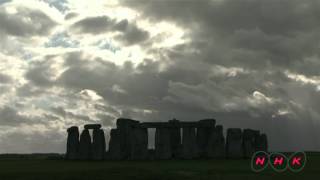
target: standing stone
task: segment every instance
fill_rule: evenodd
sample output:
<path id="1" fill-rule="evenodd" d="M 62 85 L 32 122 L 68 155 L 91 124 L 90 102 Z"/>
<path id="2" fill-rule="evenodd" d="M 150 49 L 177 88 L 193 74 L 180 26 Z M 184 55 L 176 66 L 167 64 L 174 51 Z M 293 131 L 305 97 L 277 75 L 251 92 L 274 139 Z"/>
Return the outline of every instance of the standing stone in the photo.
<path id="1" fill-rule="evenodd" d="M 257 151 L 263 151 L 268 152 L 268 143 L 266 134 L 260 134 L 262 135 L 258 135 L 256 141 L 256 148 L 255 146 L 256 150 Z"/>
<path id="2" fill-rule="evenodd" d="M 73 126 L 67 129 L 68 134 L 67 141 L 67 146 L 66 159 L 73 160 L 77 159 L 79 147 L 79 131 L 77 126 Z"/>
<path id="3" fill-rule="evenodd" d="M 207 151 L 207 156 L 210 158 L 224 158 L 225 156 L 225 139 L 223 135 L 223 127 L 220 125 L 219 125 L 215 127 L 214 131 L 209 138 L 208 146 Z"/>
<path id="4" fill-rule="evenodd" d="M 121 155 L 121 150 L 120 135 L 120 131 L 117 129 L 111 129 L 110 134 L 109 148 L 108 152 L 108 156 L 107 158 L 111 160 L 120 160 L 122 158 Z"/>
<path id="5" fill-rule="evenodd" d="M 193 127 L 184 127 L 183 130 L 182 147 L 182 158 L 187 159 L 192 159 L 197 157 L 197 148 L 196 137 L 195 128 Z"/>
<path id="6" fill-rule="evenodd" d="M 81 134 L 80 136 L 79 153 L 79 159 L 84 160 L 89 160 L 91 157 L 92 150 L 91 143 L 91 138 L 89 132 L 89 130 L 88 129 L 84 129 Z"/>
<path id="7" fill-rule="evenodd" d="M 197 123 L 199 124 L 197 130 L 197 144 L 198 152 L 200 157 L 207 157 L 207 153 L 208 145 L 209 138 L 213 132 L 215 127 L 215 120 L 213 119 L 203 119 L 205 120 L 201 120 Z"/>
<path id="8" fill-rule="evenodd" d="M 95 160 L 103 160 L 104 158 L 106 148 L 104 132 L 102 129 L 94 129 L 93 131 L 93 135 L 92 152 L 92 158 Z"/>
<path id="9" fill-rule="evenodd" d="M 254 153 L 255 153 L 256 149 L 255 145 L 256 141 L 256 136 L 254 135 L 258 132 L 257 131 L 250 129 L 244 129 L 243 134 L 243 145 L 244 157 L 247 158 L 251 158 Z"/>
<path id="10" fill-rule="evenodd" d="M 130 119 L 125 119 L 121 118 L 117 120 L 117 128 L 119 131 L 120 152 L 120 154 L 119 155 L 121 159 L 130 159 L 131 154 L 132 150 L 132 141 L 133 129 L 139 126 L 139 121 L 132 120 Z"/>
<path id="11" fill-rule="evenodd" d="M 242 140 L 242 133 L 241 129 L 237 128 L 229 128 L 227 131 L 227 136 L 226 149 L 227 157 L 232 158 L 239 158 L 243 157 Z"/>
<path id="12" fill-rule="evenodd" d="M 169 128 L 156 128 L 155 139 L 155 153 L 156 159 L 170 159 L 172 156 L 171 146 L 170 137 L 170 132 Z"/>
<path id="13" fill-rule="evenodd" d="M 181 129 L 179 125 L 180 121 L 175 119 L 171 120 L 169 120 L 169 124 L 173 127 L 170 128 L 170 138 L 172 154 L 172 158 L 179 158 L 181 155 L 182 144 L 181 143 Z"/>
<path id="14" fill-rule="evenodd" d="M 139 127 L 133 129 L 132 138 L 132 147 L 131 152 L 130 159 L 137 160 L 144 160 L 148 158 L 148 132 L 146 128 L 139 128 Z"/>

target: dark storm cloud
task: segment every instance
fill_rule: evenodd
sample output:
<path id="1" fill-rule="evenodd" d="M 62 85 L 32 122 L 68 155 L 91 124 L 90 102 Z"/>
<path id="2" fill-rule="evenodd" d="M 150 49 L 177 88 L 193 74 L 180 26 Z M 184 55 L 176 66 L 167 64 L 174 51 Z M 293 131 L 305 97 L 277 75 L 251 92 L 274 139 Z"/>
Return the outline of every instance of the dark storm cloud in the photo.
<path id="1" fill-rule="evenodd" d="M 300 60 L 306 56 L 318 55 L 318 43 L 320 39 L 318 31 L 320 26 L 319 20 L 320 14 L 319 1 L 312 0 L 310 1 L 286 0 L 279 1 L 273 0 L 244 0 L 236 1 L 230 0 L 216 1 L 212 0 L 190 1 L 145 1 L 141 0 L 135 1 L 127 1 L 123 0 L 124 4 L 131 8 L 135 8 L 153 21 L 166 20 L 176 23 L 186 28 L 191 30 L 191 34 L 194 48 L 198 48 L 196 43 L 203 41 L 207 43 L 207 48 L 201 49 L 203 56 L 218 57 L 209 60 L 213 63 L 235 63 L 226 56 L 220 57 L 215 53 L 221 54 L 234 53 L 230 50 L 238 49 L 241 52 L 255 54 L 256 58 L 254 61 L 243 62 L 244 65 L 257 64 L 263 64 L 269 61 L 273 64 L 285 66 Z M 199 58 L 204 60 L 206 58 Z"/>
<path id="2" fill-rule="evenodd" d="M 126 19 L 119 22 L 106 16 L 101 16 L 97 17 L 91 17 L 83 19 L 77 22 L 72 25 L 72 29 L 82 33 L 98 34 L 113 31 L 117 31 L 122 33 L 115 38 L 119 40 L 121 41 L 126 45 L 131 45 L 142 42 L 149 38 L 149 33 L 146 31 L 139 28 L 138 28 L 136 24 L 130 23 Z"/>
<path id="3" fill-rule="evenodd" d="M 22 7 L 18 7 L 17 9 L 17 13 L 15 14 L 11 14 L 5 11 L 3 7 L 0 9 L 2 9 L 0 13 L 0 33 L 8 34 L 8 35 L 24 37 L 40 35 L 39 36 L 47 35 L 56 24 L 53 20 L 44 13 L 38 10 L 34 10 Z"/>
<path id="4" fill-rule="evenodd" d="M 142 42 L 149 38 L 149 34 L 148 32 L 138 28 L 135 24 L 128 24 L 130 23 L 126 20 L 123 20 L 116 24 L 114 28 L 119 31 L 123 33 L 123 34 L 117 37 L 119 39 L 125 43 L 127 45 L 131 45 L 137 43 Z"/>
<path id="5" fill-rule="evenodd" d="M 153 59 L 145 59 L 140 63 L 135 65 L 128 60 L 124 65 L 118 65 L 101 58 L 86 56 L 84 52 L 75 52 L 62 55 L 64 70 L 56 79 L 51 78 L 54 73 L 50 67 L 50 58 L 43 63 L 34 64 L 25 75 L 30 84 L 20 88 L 20 93 L 25 92 L 26 96 L 36 95 L 37 90 L 29 87 L 47 88 L 55 86 L 76 92 L 86 89 L 93 90 L 105 100 L 110 106 L 95 106 L 99 117 L 105 126 L 113 126 L 115 117 L 121 116 L 146 121 L 165 121 L 172 118 L 189 121 L 212 117 L 225 127 L 255 128 L 267 133 L 269 138 L 271 150 L 296 150 L 300 149 L 314 150 L 320 148 L 319 139 L 320 113 L 318 109 L 320 100 L 319 89 L 317 82 L 306 82 L 288 77 L 287 72 L 303 74 L 307 78 L 319 79 L 319 53 L 319 6 L 317 1 L 303 1 L 247 0 L 233 1 L 229 0 L 215 1 L 204 0 L 196 1 L 139 1 L 121 1 L 142 13 L 142 17 L 156 23 L 162 21 L 169 21 L 183 28 L 186 32 L 185 37 L 191 39 L 185 43 L 174 47 L 158 49 L 152 47 L 152 41 L 149 46 L 143 46 L 150 54 L 155 55 Z M 126 20 L 117 21 L 105 16 L 99 17 L 89 17 L 76 22 L 72 27 L 80 33 L 97 34 L 113 31 L 120 32 L 116 39 L 122 41 L 125 46 L 143 42 L 149 38 L 149 34 L 133 23 Z M 55 116 L 88 119 L 69 114 L 62 106 L 51 110 Z M 111 114 L 102 114 L 103 110 Z"/>

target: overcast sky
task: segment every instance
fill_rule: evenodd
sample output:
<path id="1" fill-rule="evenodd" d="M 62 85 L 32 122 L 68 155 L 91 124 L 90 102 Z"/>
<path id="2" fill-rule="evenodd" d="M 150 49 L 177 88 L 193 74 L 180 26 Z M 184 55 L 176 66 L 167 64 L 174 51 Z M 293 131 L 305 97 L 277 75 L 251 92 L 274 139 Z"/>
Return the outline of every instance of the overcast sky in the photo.
<path id="1" fill-rule="evenodd" d="M 166 121 L 173 118 L 186 121 L 193 121 L 205 118 L 214 118 L 226 128 L 230 127 L 253 128 L 267 133 L 271 150 L 277 151 L 288 150 L 320 150 L 320 1 L 314 0 L 145 0 L 38 0 L 0 0 L 0 153 L 61 152 L 65 152 L 66 136 L 66 128 L 73 125 L 82 126 L 87 123 L 102 123 L 108 140 L 109 129 L 115 127 L 115 118 L 124 117 L 147 121 Z"/>

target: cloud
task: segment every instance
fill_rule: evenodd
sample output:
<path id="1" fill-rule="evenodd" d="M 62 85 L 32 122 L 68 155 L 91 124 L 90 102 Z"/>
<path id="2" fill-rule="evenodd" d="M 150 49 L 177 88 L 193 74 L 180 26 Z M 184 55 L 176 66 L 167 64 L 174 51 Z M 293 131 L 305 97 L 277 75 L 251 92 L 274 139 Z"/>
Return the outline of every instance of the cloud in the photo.
<path id="1" fill-rule="evenodd" d="M 131 45 L 145 41 L 149 37 L 149 33 L 148 32 L 137 27 L 137 25 L 132 23 L 129 23 L 127 19 L 122 20 L 118 22 L 114 19 L 112 19 L 107 16 L 100 16 L 96 17 L 88 17 L 79 21 L 78 21 L 72 25 L 72 29 L 79 33 L 99 34 L 103 33 L 112 32 L 120 32 L 120 34 L 116 36 L 116 40 L 117 39 L 121 41 L 126 45 Z"/>
<path id="2" fill-rule="evenodd" d="M 7 84 L 12 82 L 12 78 L 9 76 L 5 74 L 0 73 L 0 83 L 3 84 Z"/>
<path id="3" fill-rule="evenodd" d="M 21 152 L 42 151 L 56 150 L 64 152 L 65 129 L 70 126 L 91 123 L 103 123 L 107 134 L 110 128 L 114 127 L 116 118 L 125 117 L 147 121 L 164 121 L 174 118 L 187 121 L 193 121 L 210 117 L 217 119 L 217 123 L 229 127 L 256 128 L 268 134 L 271 150 L 318 150 L 320 146 L 318 127 L 320 127 L 319 94 L 320 85 L 319 62 L 319 2 L 315 1 L 286 0 L 282 1 L 268 0 L 255 1 L 249 0 L 238 1 L 224 0 L 177 1 L 129 1 L 123 0 L 111 5 L 103 2 L 49 1 L 33 2 L 34 9 L 26 4 L 18 5 L 17 1 L 1 4 L 0 22 L 5 25 L 0 27 L 0 36 L 4 37 L 0 44 L 1 49 L 0 78 L 0 118 L 0 131 L 0 144 L 8 153 L 14 148 L 20 148 Z M 34 141 L 49 142 L 44 147 Z M 49 136 L 57 137 L 61 140 L 48 140 Z M 10 140 L 17 141 L 16 145 L 9 145 Z M 32 145 L 23 145 L 22 140 Z M 13 127 L 9 131 L 6 126 Z"/>
<path id="4" fill-rule="evenodd" d="M 36 36 L 43 36 L 49 34 L 53 27 L 55 27 L 56 23 L 51 19 L 46 14 L 41 11 L 24 7 L 12 7 L 11 13 L 9 8 L 1 7 L 0 19 L 0 23 L 2 24 L 0 28 L 0 32 L 13 36 L 23 37 Z"/>

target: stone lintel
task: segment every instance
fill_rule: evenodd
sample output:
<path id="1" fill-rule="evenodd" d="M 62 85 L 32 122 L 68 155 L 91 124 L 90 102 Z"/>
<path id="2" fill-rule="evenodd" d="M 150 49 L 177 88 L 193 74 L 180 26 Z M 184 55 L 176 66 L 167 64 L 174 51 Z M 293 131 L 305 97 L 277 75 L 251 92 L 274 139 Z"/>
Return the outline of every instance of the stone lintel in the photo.
<path id="1" fill-rule="evenodd" d="M 140 123 L 140 127 L 145 128 L 175 128 L 192 127 L 196 127 L 194 128 L 201 127 L 214 127 L 215 123 L 203 123 L 200 121 L 195 121 L 191 122 L 183 121 L 176 122 L 176 121 L 173 123 L 169 121 L 170 122 L 146 122 Z"/>
<path id="2" fill-rule="evenodd" d="M 84 129 L 100 129 L 101 128 L 101 124 L 86 124 L 85 126 L 84 124 Z"/>

